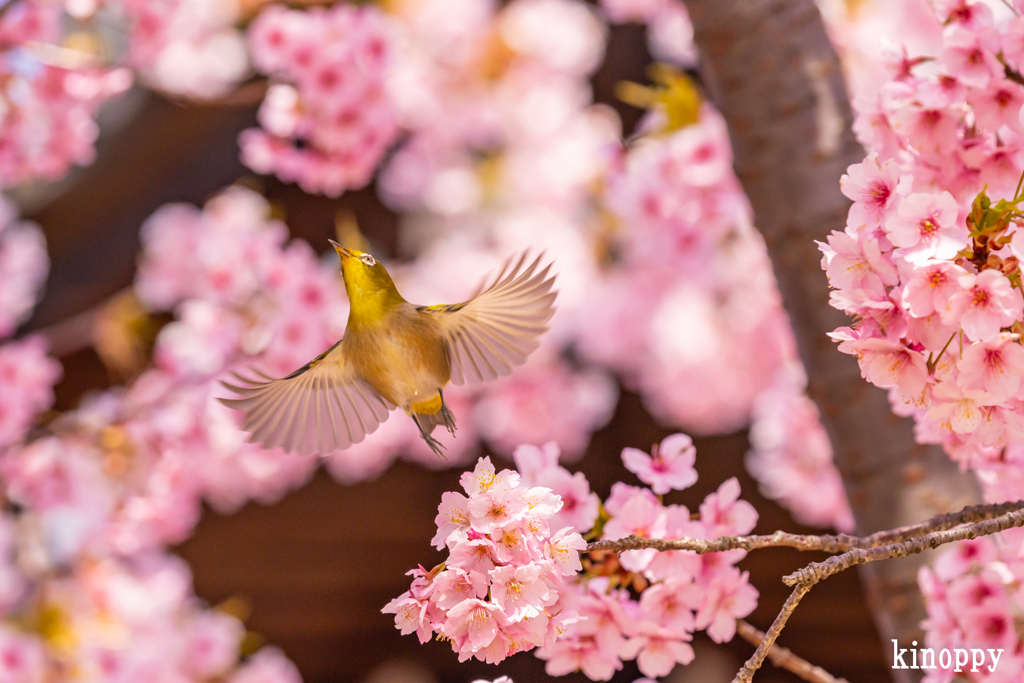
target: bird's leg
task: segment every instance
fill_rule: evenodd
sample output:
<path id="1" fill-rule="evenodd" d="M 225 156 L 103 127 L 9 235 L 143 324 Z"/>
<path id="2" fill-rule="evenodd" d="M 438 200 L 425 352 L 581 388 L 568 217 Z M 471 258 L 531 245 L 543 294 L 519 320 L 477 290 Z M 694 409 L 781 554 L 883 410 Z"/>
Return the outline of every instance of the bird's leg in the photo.
<path id="1" fill-rule="evenodd" d="M 411 416 L 419 429 L 421 436 L 434 453 L 439 456 L 445 458 L 444 450 L 444 446 L 427 431 L 421 423 L 417 414 L 413 413 Z"/>
<path id="2" fill-rule="evenodd" d="M 443 394 L 443 390 L 439 389 L 439 393 L 441 397 L 442 406 L 441 407 L 441 414 L 444 421 L 444 425 L 454 438 L 456 429 L 456 423 L 454 415 L 445 402 Z"/>

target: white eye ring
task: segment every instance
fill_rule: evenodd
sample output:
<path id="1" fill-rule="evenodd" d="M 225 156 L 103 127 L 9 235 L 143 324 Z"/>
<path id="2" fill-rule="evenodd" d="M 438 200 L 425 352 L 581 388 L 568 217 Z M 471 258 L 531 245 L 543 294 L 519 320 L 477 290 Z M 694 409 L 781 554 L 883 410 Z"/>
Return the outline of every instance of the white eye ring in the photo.
<path id="1" fill-rule="evenodd" d="M 369 266 L 374 266 L 376 262 L 372 256 L 368 254 L 364 254 L 359 258 L 363 263 Z"/>

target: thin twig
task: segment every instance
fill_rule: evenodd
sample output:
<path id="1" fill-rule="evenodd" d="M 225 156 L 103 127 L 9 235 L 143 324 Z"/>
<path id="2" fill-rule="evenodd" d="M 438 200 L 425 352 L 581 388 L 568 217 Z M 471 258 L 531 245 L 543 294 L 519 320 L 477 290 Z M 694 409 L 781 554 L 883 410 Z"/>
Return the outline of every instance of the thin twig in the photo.
<path id="1" fill-rule="evenodd" d="M 947 530 L 964 524 L 990 520 L 1015 510 L 1024 509 L 1024 500 L 1010 503 L 970 506 L 956 512 L 941 514 L 919 523 L 860 537 L 844 534 L 804 535 L 778 531 L 772 534 L 717 538 L 712 540 L 691 538 L 669 539 L 650 539 L 632 535 L 616 540 L 603 540 L 592 542 L 587 547 L 588 551 L 610 550 L 618 552 L 637 549 L 655 549 L 661 551 L 687 550 L 700 554 L 720 552 L 736 549 L 751 550 L 769 547 L 789 547 L 804 551 L 821 551 L 835 553 L 843 553 L 855 548 L 870 548 L 897 543 L 933 532 Z"/>
<path id="2" fill-rule="evenodd" d="M 754 674 L 762 664 L 772 646 L 780 634 L 790 616 L 803 597 L 811 588 L 811 584 L 798 584 L 787 599 L 772 625 L 761 640 L 754 653 L 743 666 L 734 678 L 732 683 L 750 683 Z"/>
<path id="3" fill-rule="evenodd" d="M 994 534 L 1011 528 L 1024 526 L 1024 509 L 1017 509 L 992 519 L 976 522 L 963 527 L 938 531 L 897 543 L 871 548 L 854 548 L 842 554 L 831 557 L 824 561 L 812 563 L 806 567 L 784 577 L 783 582 L 790 586 L 797 585 L 812 586 L 834 574 L 856 565 L 887 559 L 899 558 L 918 553 L 953 542 Z"/>
<path id="4" fill-rule="evenodd" d="M 844 679 L 835 677 L 820 667 L 814 665 L 795 654 L 790 650 L 775 643 L 768 649 L 767 657 L 775 666 L 789 671 L 809 683 L 849 683 Z M 743 619 L 737 619 L 737 633 L 750 644 L 758 648 L 767 635 Z"/>

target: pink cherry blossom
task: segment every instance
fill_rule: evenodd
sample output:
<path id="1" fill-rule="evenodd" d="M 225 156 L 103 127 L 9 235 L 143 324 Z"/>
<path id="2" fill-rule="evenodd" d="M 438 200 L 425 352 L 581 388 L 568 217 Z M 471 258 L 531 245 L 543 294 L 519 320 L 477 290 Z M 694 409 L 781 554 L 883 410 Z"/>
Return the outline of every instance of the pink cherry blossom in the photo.
<path id="1" fill-rule="evenodd" d="M 904 249 L 903 256 L 909 261 L 916 263 L 932 258 L 949 259 L 967 244 L 967 230 L 956 225 L 957 207 L 954 197 L 947 192 L 938 195 L 923 193 L 911 194 L 901 200 L 897 211 L 886 223 L 887 235 L 894 245 Z"/>
<path id="2" fill-rule="evenodd" d="M 392 600 L 383 608 L 381 612 L 395 614 L 396 627 L 400 630 L 403 635 L 416 632 L 421 643 L 429 642 L 432 632 L 429 611 L 432 605 L 428 601 L 416 598 L 410 595 L 406 595 Z"/>
<path id="3" fill-rule="evenodd" d="M 410 591 L 389 603 L 383 612 L 395 614 L 396 626 L 405 634 L 415 631 L 423 643 L 435 632 L 450 640 L 461 661 L 473 657 L 493 664 L 514 653 L 551 643 L 567 628 L 578 620 L 578 616 L 559 601 L 568 579 L 582 569 L 579 552 L 587 547 L 581 536 L 565 527 L 552 535 L 548 523 L 561 507 L 561 500 L 545 487 L 520 485 L 519 473 L 509 470 L 496 471 L 489 458 L 480 458 L 472 471 L 462 474 L 461 483 L 469 498 L 452 492 L 445 494 L 436 520 L 439 530 L 433 545 L 450 551 L 445 563 L 428 572 L 421 568 L 409 572 L 414 576 Z"/>
<path id="4" fill-rule="evenodd" d="M 657 554 L 644 570 L 644 576 L 653 581 L 667 580 L 673 577 L 693 579 L 700 573 L 701 563 L 700 557 L 689 551 L 666 551 Z M 665 507 L 665 538 L 682 538 L 686 537 L 705 538 L 708 534 L 706 527 L 700 522 L 692 519 L 689 510 L 684 506 L 669 505 Z"/>
<path id="5" fill-rule="evenodd" d="M 740 487 L 737 478 L 730 478 L 721 484 L 716 492 L 708 495 L 700 506 L 701 522 L 709 531 L 712 537 L 743 535 L 753 530 L 758 518 L 757 512 L 749 502 L 739 499 Z"/>
<path id="6" fill-rule="evenodd" d="M 657 678 L 669 674 L 677 663 L 688 664 L 695 658 L 692 647 L 686 641 L 688 634 L 661 627 L 651 622 L 643 622 L 637 635 L 626 642 L 621 655 L 626 659 L 635 659 L 643 675 Z"/>
<path id="7" fill-rule="evenodd" d="M 992 49 L 999 44 L 998 35 L 993 28 L 988 27 L 977 30 L 962 28 L 956 28 L 950 31 L 944 40 L 944 48 L 939 57 L 941 64 L 952 75 L 971 87 L 985 88 L 991 80 L 1002 73 L 1003 69 Z"/>
<path id="8" fill-rule="evenodd" d="M 689 436 L 682 434 L 677 434 L 668 437 L 652 449 L 652 454 L 648 455 L 636 449 L 627 448 L 622 451 L 622 459 L 627 469 L 633 472 L 657 494 L 664 494 L 674 489 L 680 490 L 690 487 L 697 479 L 697 473 L 693 466 L 695 461 L 696 450 Z"/>
<path id="9" fill-rule="evenodd" d="M 552 528 L 562 528 L 567 526 L 577 532 L 585 532 L 593 527 L 599 513 L 599 497 L 591 491 L 589 482 L 581 472 L 571 473 L 560 467 L 543 471 L 535 480 L 536 485 L 547 487 L 562 500 L 562 506 L 551 519 Z"/>
<path id="10" fill-rule="evenodd" d="M 439 549 L 443 548 L 453 532 L 468 529 L 470 521 L 468 509 L 468 498 L 457 492 L 445 492 L 442 496 L 442 501 L 438 509 L 439 511 L 435 521 L 439 529 L 431 543 Z"/>
<path id="11" fill-rule="evenodd" d="M 994 80 L 986 89 L 972 91 L 968 99 L 972 106 L 977 121 L 987 129 L 996 130 L 1005 125 L 1019 132 L 1024 132 L 1024 125 L 1021 124 L 1019 116 L 1024 102 L 1024 87 L 1007 79 Z"/>
<path id="12" fill-rule="evenodd" d="M 5 626 L 0 631 L 0 675 L 6 680 L 19 683 L 32 683 L 43 680 L 47 667 L 45 649 L 45 644 L 42 638 L 19 633 L 15 630 Z"/>
<path id="13" fill-rule="evenodd" d="M 865 339 L 844 341 L 840 346 L 840 350 L 854 355 L 858 358 L 863 376 L 870 382 L 882 388 L 897 386 L 902 396 L 914 400 L 923 390 L 927 382 L 928 373 L 923 355 L 901 345 L 881 339 Z"/>
<path id="14" fill-rule="evenodd" d="M 571 531 L 570 528 L 563 528 L 552 536 L 548 546 L 550 556 L 563 575 L 570 575 L 583 569 L 579 559 L 579 551 L 586 549 L 586 543 L 580 535 Z"/>
<path id="15" fill-rule="evenodd" d="M 223 612 L 210 611 L 199 613 L 189 620 L 187 626 L 189 655 L 187 661 L 187 667 L 194 675 L 205 678 L 225 674 L 237 665 L 240 646 L 245 634 L 245 629 L 242 623 L 234 617 Z"/>
<path id="16" fill-rule="evenodd" d="M 484 598 L 487 593 L 487 575 L 477 572 L 466 572 L 456 567 L 452 567 L 441 572 L 431 581 L 431 590 L 436 592 L 433 602 L 442 610 L 448 610 L 468 598 Z"/>
<path id="17" fill-rule="evenodd" d="M 709 636 L 716 642 L 726 642 L 732 639 L 735 632 L 735 619 L 747 616 L 756 607 L 757 591 L 747 582 L 748 574 L 737 569 L 731 568 L 715 575 L 707 589 L 708 593 L 705 601 L 696 615 L 695 626 L 700 629 L 706 628 Z"/>
<path id="18" fill-rule="evenodd" d="M 539 444 L 554 440 L 560 445 L 561 451 L 567 458 L 578 457 L 585 448 L 590 433 L 604 425 L 610 420 L 618 395 L 615 384 L 605 373 L 594 370 L 576 371 L 561 359 L 547 357 L 539 351 L 527 363 L 510 376 L 496 381 L 476 405 L 475 418 L 483 436 L 501 452 L 510 454 L 520 442 Z"/>
<path id="19" fill-rule="evenodd" d="M 871 237 L 863 237 L 856 239 L 846 233 L 834 232 L 829 236 L 827 244 L 817 243 L 823 254 L 822 266 L 826 269 L 831 286 L 842 289 L 850 289 L 881 290 L 884 285 L 892 285 L 899 281 L 894 265 L 882 256 L 877 240 Z"/>
<path id="20" fill-rule="evenodd" d="M 960 283 L 963 290 L 951 297 L 949 319 L 959 321 L 965 332 L 972 340 L 983 341 L 998 336 L 1001 328 L 1010 326 L 1024 316 L 1024 298 L 1019 289 L 1013 287 L 1005 276 L 994 270 L 986 270 L 976 275 L 968 274 L 961 276 Z"/>
<path id="21" fill-rule="evenodd" d="M 623 667 L 617 653 L 613 653 L 603 647 L 593 633 L 579 632 L 575 638 L 557 643 L 552 647 L 543 649 L 538 652 L 538 657 L 546 660 L 545 670 L 549 676 L 563 676 L 578 670 L 593 681 L 609 681 L 616 671 Z M 591 629 L 591 626 L 580 626 L 581 629 Z"/>
<path id="22" fill-rule="evenodd" d="M 525 618 L 537 616 L 554 600 L 549 587 L 541 576 L 541 567 L 533 562 L 517 567 L 511 565 L 494 569 L 490 572 L 491 582 L 491 599 L 501 608 L 511 621 L 520 621 Z"/>
<path id="23" fill-rule="evenodd" d="M 687 577 L 673 576 L 648 588 L 642 593 L 640 601 L 641 613 L 674 632 L 692 632 L 694 628 L 694 611 L 700 608 L 705 596 L 704 591 Z"/>
<path id="24" fill-rule="evenodd" d="M 613 506 L 612 517 L 604 526 L 603 537 L 609 539 L 619 539 L 633 534 L 644 538 L 664 538 L 666 523 L 665 513 L 660 503 L 649 494 L 636 489 L 622 504 Z M 624 567 L 632 571 L 643 571 L 657 555 L 657 551 L 652 549 L 630 550 L 620 554 L 620 561 Z"/>
<path id="25" fill-rule="evenodd" d="M 913 274 L 903 290 L 903 299 L 912 315 L 919 318 L 925 318 L 936 312 L 951 318 L 950 301 L 954 295 L 960 293 L 963 289 L 959 279 L 967 273 L 962 267 L 944 261 L 940 261 L 914 269 Z"/>
<path id="26" fill-rule="evenodd" d="M 960 390 L 955 384 L 944 383 L 935 387 L 932 391 L 933 402 L 926 415 L 929 419 L 948 423 L 950 429 L 957 434 L 968 434 L 976 430 L 982 423 L 985 418 L 984 407 L 998 404 L 997 400 L 986 392 L 978 390 Z"/>
<path id="27" fill-rule="evenodd" d="M 983 647 L 999 648 L 1012 652 L 1016 649 L 1018 638 L 1014 625 L 1014 619 L 1012 614 L 1005 603 L 999 600 L 992 600 L 974 609 L 966 610 L 960 619 L 967 642 Z"/>
<path id="28" fill-rule="evenodd" d="M 912 178 L 906 176 L 902 176 L 899 167 L 894 160 L 887 160 L 880 166 L 877 153 L 872 153 L 862 163 L 851 165 L 841 179 L 840 184 L 843 193 L 855 202 L 849 213 L 849 227 L 856 232 L 882 225 L 899 202 L 900 195 L 907 195 Z"/>
<path id="29" fill-rule="evenodd" d="M 937 575 L 942 579 L 947 581 L 961 576 L 974 568 L 990 563 L 998 557 L 998 552 L 991 538 L 980 538 L 962 541 L 953 545 L 937 559 L 934 568 Z"/>
<path id="30" fill-rule="evenodd" d="M 958 364 L 958 383 L 966 389 L 986 391 L 996 402 L 1001 402 L 1016 394 L 1024 371 L 1024 349 L 1018 341 L 1017 335 L 1003 333 L 996 337 L 967 347 L 964 351 Z"/>
<path id="31" fill-rule="evenodd" d="M 474 497 L 469 501 L 468 508 L 470 515 L 470 525 L 472 529 L 480 533 L 490 533 L 496 529 L 518 521 L 527 509 L 527 504 L 521 493 L 513 489 L 505 489 L 496 486 L 487 492 Z"/>
<path id="32" fill-rule="evenodd" d="M 509 623 L 499 605 L 477 599 L 467 599 L 448 612 L 443 629 L 444 634 L 451 639 L 462 660 L 466 659 L 473 653 L 487 647 L 498 635 L 499 629 Z"/>

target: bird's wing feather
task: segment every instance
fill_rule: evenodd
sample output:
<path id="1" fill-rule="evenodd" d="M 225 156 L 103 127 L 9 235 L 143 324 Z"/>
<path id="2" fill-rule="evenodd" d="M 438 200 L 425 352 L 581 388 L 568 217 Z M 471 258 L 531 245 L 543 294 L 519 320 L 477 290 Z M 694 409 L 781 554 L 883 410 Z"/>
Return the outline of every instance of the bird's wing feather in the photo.
<path id="1" fill-rule="evenodd" d="M 227 406 L 244 411 L 243 429 L 251 434 L 250 440 L 269 449 L 277 447 L 303 455 L 332 453 L 360 442 L 386 420 L 393 406 L 354 372 L 346 361 L 339 342 L 314 360 L 282 379 L 271 379 L 256 370 L 266 381 L 236 375 L 239 385 L 224 383 L 225 387 L 238 394 L 240 398 L 218 399 Z"/>
<path id="2" fill-rule="evenodd" d="M 492 284 L 469 301 L 457 304 L 421 307 L 420 310 L 436 316 L 447 346 L 451 367 L 451 380 L 454 385 L 477 384 L 510 374 L 514 366 L 522 365 L 539 344 L 539 336 L 548 329 L 547 324 L 554 312 L 554 303 L 557 292 L 552 291 L 555 276 L 548 276 L 550 265 L 540 269 L 541 255 L 526 267 L 526 253 L 508 261 Z"/>

